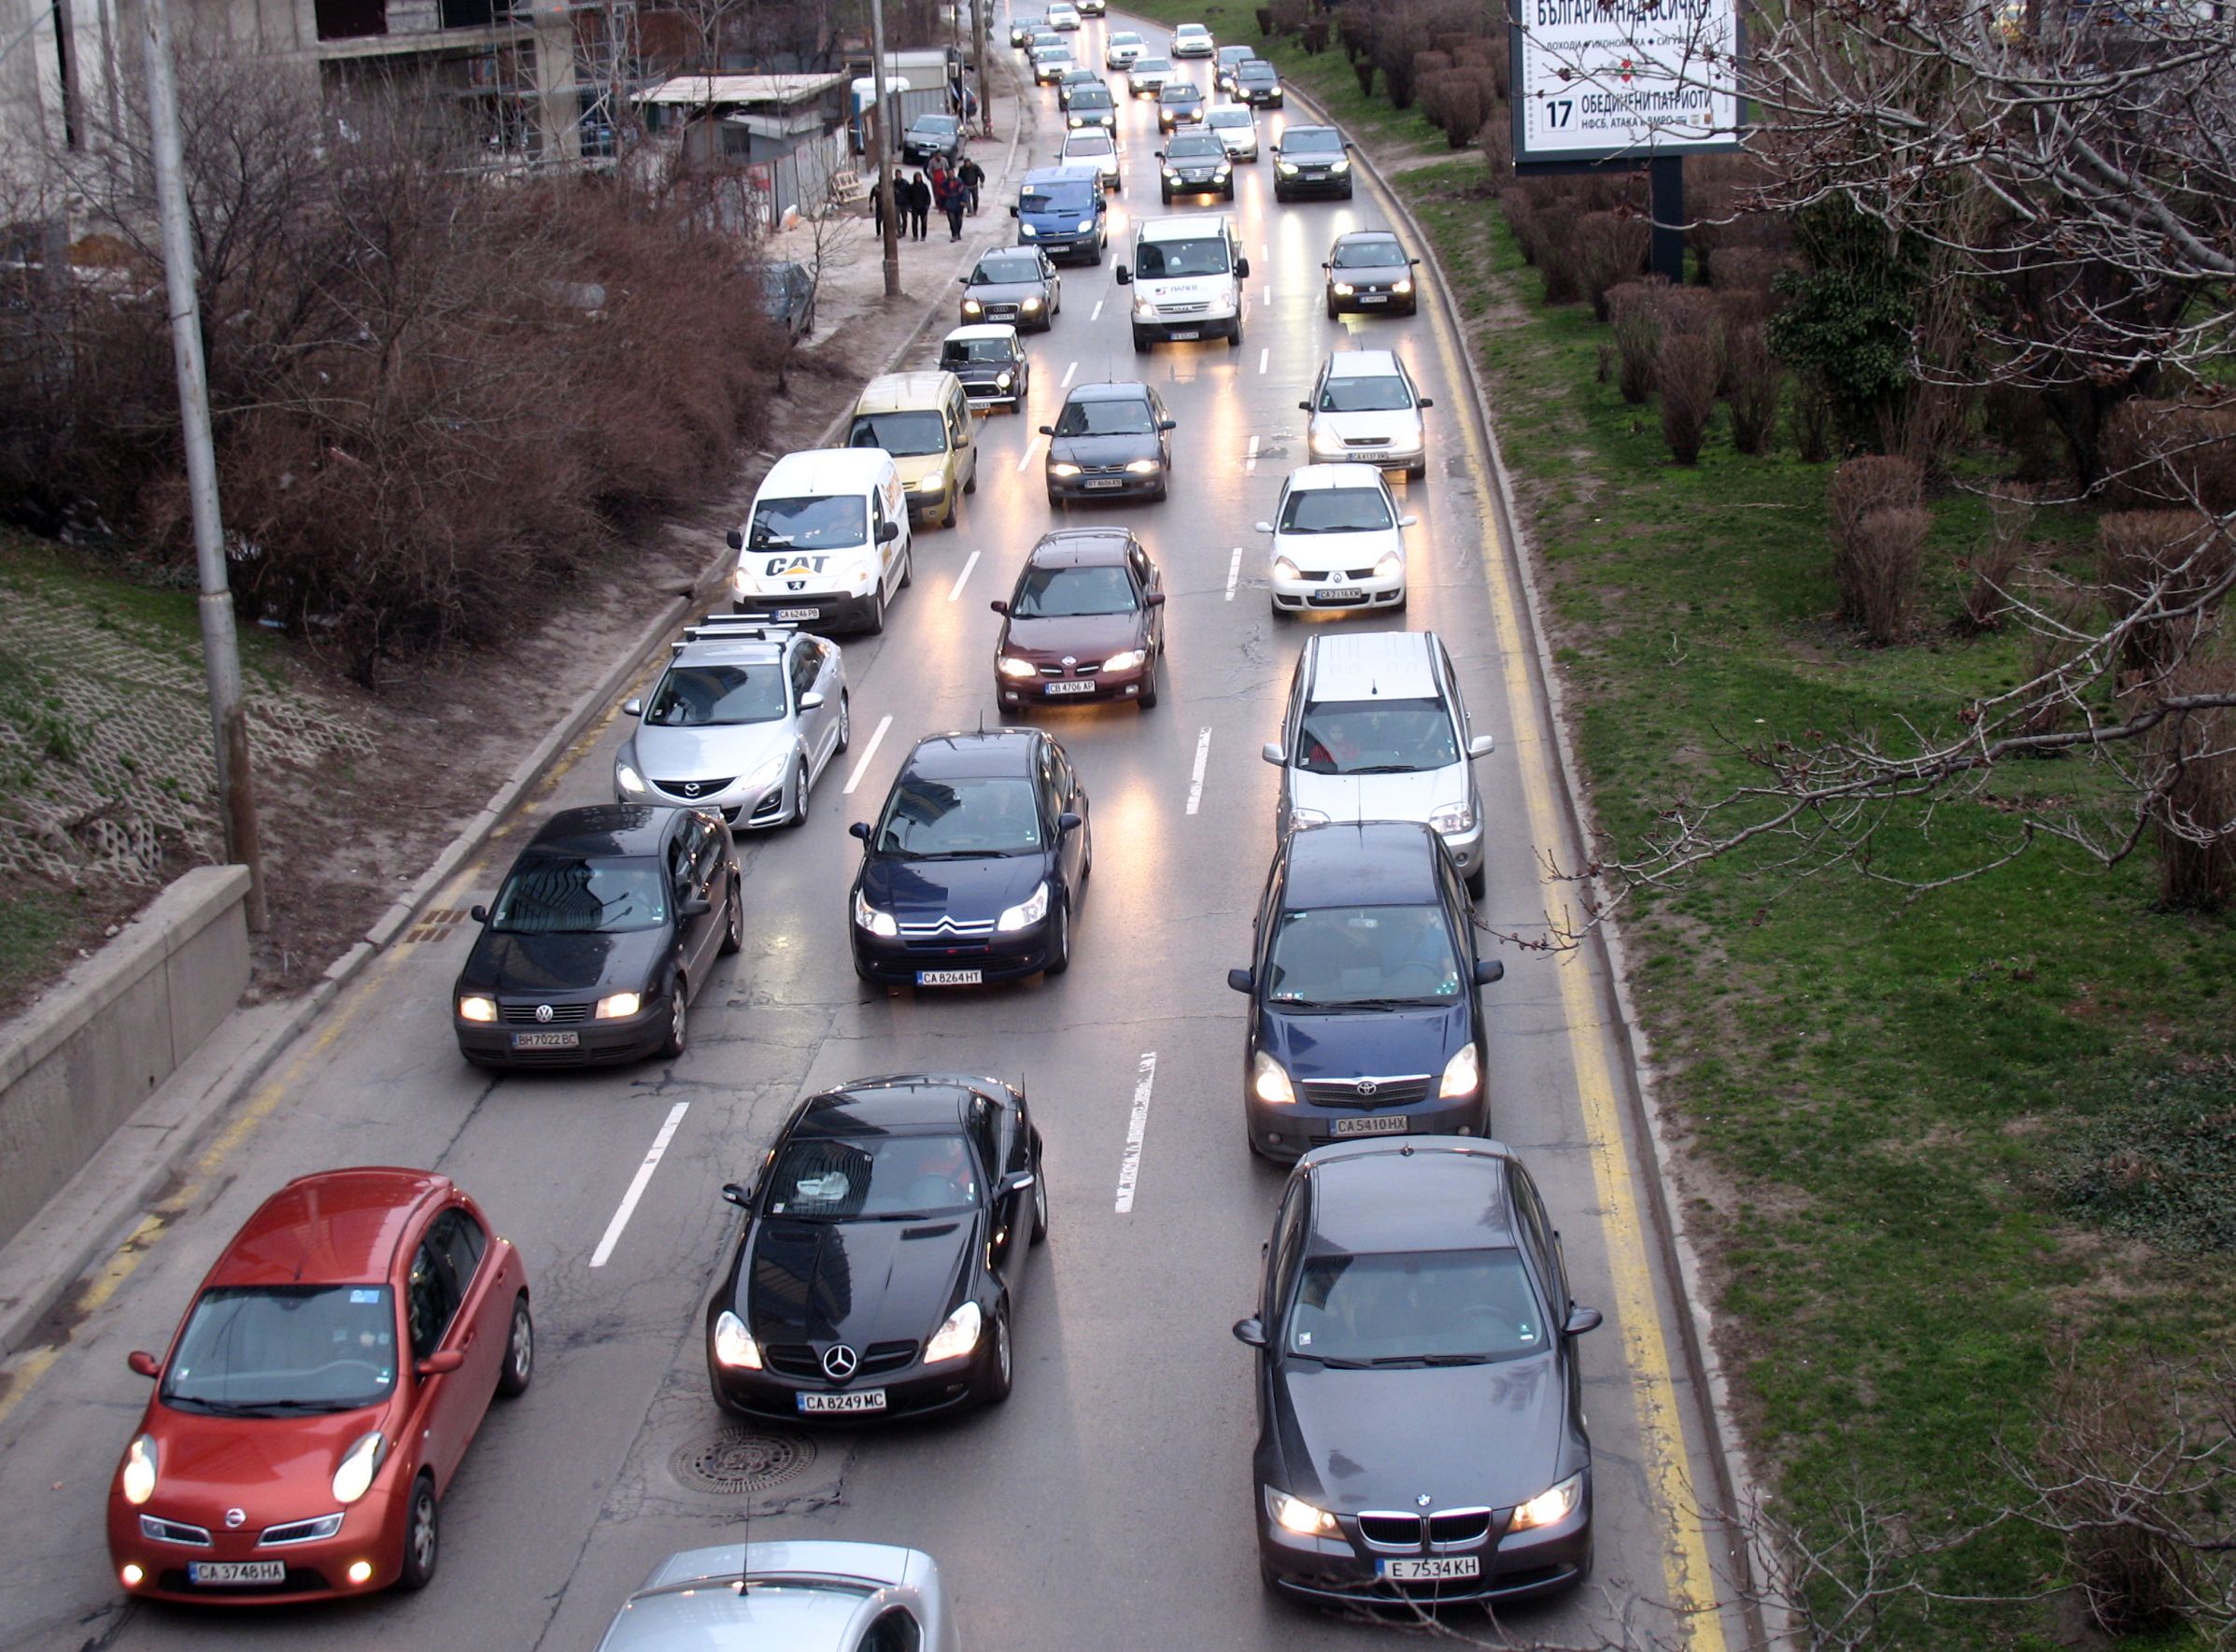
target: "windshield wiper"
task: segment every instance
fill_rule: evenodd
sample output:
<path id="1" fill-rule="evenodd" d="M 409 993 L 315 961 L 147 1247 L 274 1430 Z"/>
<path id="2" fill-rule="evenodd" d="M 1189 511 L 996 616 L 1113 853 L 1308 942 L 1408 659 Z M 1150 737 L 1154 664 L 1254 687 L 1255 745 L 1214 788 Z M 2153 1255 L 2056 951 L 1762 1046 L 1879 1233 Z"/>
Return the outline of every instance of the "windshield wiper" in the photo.
<path id="1" fill-rule="evenodd" d="M 955 860 L 972 858 L 986 858 L 1004 857 L 1014 854 L 1030 853 L 1030 850 L 974 849 L 920 853 L 914 858 L 929 860 Z"/>
<path id="2" fill-rule="evenodd" d="M 1340 776 L 1374 775 L 1421 772 L 1419 766 L 1408 763 L 1383 763 L 1337 771 Z"/>
<path id="3" fill-rule="evenodd" d="M 1292 1350 L 1291 1358 L 1313 1360 L 1329 1369 L 1360 1370 L 1370 1368 L 1379 1362 L 1322 1355 L 1306 1350 Z"/>
<path id="4" fill-rule="evenodd" d="M 1456 999 L 1432 995 L 1363 997 L 1331 1002 L 1329 1007 L 1339 1009 L 1387 1009 L 1415 1007 L 1446 1007 L 1457 1001 Z"/>

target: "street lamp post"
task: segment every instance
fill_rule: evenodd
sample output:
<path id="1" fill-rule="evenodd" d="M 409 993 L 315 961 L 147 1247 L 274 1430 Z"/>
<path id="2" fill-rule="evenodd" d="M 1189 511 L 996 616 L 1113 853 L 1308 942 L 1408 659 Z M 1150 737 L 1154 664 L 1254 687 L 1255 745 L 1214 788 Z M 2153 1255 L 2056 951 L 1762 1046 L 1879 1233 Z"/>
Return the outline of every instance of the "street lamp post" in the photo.
<path id="1" fill-rule="evenodd" d="M 887 129 L 886 59 L 883 0 L 870 0 L 873 57 L 872 77 L 875 108 L 871 130 L 877 148 L 878 189 L 883 207 L 883 272 L 884 295 L 889 298 L 901 295 L 896 205 L 893 188 L 892 146 Z"/>

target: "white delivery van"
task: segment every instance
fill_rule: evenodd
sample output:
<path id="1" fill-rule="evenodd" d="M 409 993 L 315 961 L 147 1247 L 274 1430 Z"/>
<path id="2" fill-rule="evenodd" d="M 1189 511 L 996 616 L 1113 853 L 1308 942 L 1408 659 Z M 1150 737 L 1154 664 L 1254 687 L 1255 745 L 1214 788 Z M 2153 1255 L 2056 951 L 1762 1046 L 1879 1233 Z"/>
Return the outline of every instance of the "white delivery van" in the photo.
<path id="1" fill-rule="evenodd" d="M 823 633 L 841 629 L 883 630 L 887 602 L 913 578 L 913 541 L 907 496 L 893 457 L 881 448 L 857 447 L 800 451 L 779 458 L 760 485 L 743 530 L 731 529 L 727 541 L 740 555 L 731 580 L 736 612 Z"/>
<path id="2" fill-rule="evenodd" d="M 1135 232 L 1132 264 L 1117 264 L 1114 274 L 1118 284 L 1133 286 L 1132 332 L 1134 350 L 1144 353 L 1155 340 L 1189 340 L 1224 336 L 1231 347 L 1242 345 L 1244 322 L 1243 283 L 1250 271 L 1230 217 L 1221 213 L 1143 219 Z"/>

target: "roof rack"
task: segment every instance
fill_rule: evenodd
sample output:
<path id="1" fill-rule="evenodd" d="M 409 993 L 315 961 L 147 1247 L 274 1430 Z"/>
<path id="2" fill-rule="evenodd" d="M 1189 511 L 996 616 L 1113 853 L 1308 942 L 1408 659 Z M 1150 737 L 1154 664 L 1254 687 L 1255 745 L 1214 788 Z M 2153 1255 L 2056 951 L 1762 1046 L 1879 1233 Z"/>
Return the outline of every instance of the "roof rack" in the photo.
<path id="1" fill-rule="evenodd" d="M 745 614 L 711 614 L 700 621 L 686 628 L 680 638 L 670 645 L 672 652 L 679 652 L 689 645 L 705 642 L 767 642 L 781 645 L 799 630 L 794 623 L 771 621 Z"/>

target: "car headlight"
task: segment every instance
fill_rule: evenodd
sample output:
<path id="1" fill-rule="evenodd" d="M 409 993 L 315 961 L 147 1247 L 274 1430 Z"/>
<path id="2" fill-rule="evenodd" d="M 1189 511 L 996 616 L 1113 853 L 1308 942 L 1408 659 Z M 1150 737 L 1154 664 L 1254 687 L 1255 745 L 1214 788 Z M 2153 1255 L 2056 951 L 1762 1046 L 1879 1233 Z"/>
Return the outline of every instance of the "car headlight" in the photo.
<path id="1" fill-rule="evenodd" d="M 1048 466 L 1048 473 L 1053 476 L 1067 478 L 1076 476 L 1081 473 L 1081 466 L 1068 461 L 1051 461 Z"/>
<path id="2" fill-rule="evenodd" d="M 1022 680 L 1038 676 L 1038 667 L 1030 661 L 1014 657 L 1001 657 L 998 661 L 998 671 L 1002 676 Z"/>
<path id="3" fill-rule="evenodd" d="M 1284 176 L 1295 176 L 1298 169 L 1295 163 L 1285 161 L 1279 161 L 1277 164 L 1277 170 Z"/>
<path id="4" fill-rule="evenodd" d="M 1403 558 L 1397 552 L 1387 552 L 1379 558 L 1373 569 L 1373 577 L 1379 580 L 1395 579 L 1403 575 L 1405 565 Z"/>
<path id="5" fill-rule="evenodd" d="M 1345 282 L 1336 282 L 1333 286 L 1333 291 L 1337 296 L 1352 296 L 1356 290 L 1352 284 Z"/>
<path id="6" fill-rule="evenodd" d="M 627 762 L 617 760 L 615 772 L 617 788 L 625 793 L 643 794 L 648 789 L 645 782 L 636 770 Z"/>
<path id="7" fill-rule="evenodd" d="M 857 890 L 854 897 L 854 921 L 857 926 L 882 938 L 892 938 L 898 936 L 898 924 L 893 914 L 870 906 Z"/>
<path id="8" fill-rule="evenodd" d="M 1303 578 L 1301 571 L 1292 559 L 1284 556 L 1277 556 L 1272 562 L 1272 574 L 1275 579 L 1287 582 L 1297 582 Z"/>
<path id="9" fill-rule="evenodd" d="M 1552 1524 L 1565 1518 L 1575 1510 L 1580 1500 L 1582 1476 L 1580 1472 L 1517 1507 L 1508 1527 L 1509 1531 L 1530 1530 Z"/>
<path id="10" fill-rule="evenodd" d="M 946 486 L 946 478 L 939 472 L 935 471 L 921 477 L 914 486 L 917 492 L 927 494 L 936 494 L 943 491 Z"/>
<path id="11" fill-rule="evenodd" d="M 1028 223 L 1020 225 L 1021 238 L 1036 238 L 1038 232 L 1033 225 Z"/>
<path id="12" fill-rule="evenodd" d="M 1137 318 L 1153 319 L 1157 316 L 1157 307 L 1153 300 L 1146 298 L 1138 299 L 1133 310 Z"/>
<path id="13" fill-rule="evenodd" d="M 1296 1098 L 1291 1080 L 1280 1064 L 1261 1050 L 1253 1055 L 1252 1089 L 1258 1099 L 1270 1104 L 1287 1105 L 1294 1104 Z"/>
<path id="14" fill-rule="evenodd" d="M 1127 462 L 1125 468 L 1128 473 L 1138 475 L 1149 475 L 1156 473 L 1162 467 L 1161 460 L 1154 459 L 1142 459 Z"/>
<path id="15" fill-rule="evenodd" d="M 1462 1047 L 1448 1062 L 1439 1083 L 1439 1096 L 1446 1099 L 1462 1098 L 1474 1094 L 1480 1082 L 1479 1063 L 1476 1047 L 1472 1042 Z"/>
<path id="16" fill-rule="evenodd" d="M 1013 383 L 1013 374 L 1006 371 L 998 374 L 996 381 L 997 388 L 1005 390 L 1011 388 Z"/>
<path id="17" fill-rule="evenodd" d="M 962 306 L 963 313 L 969 315 L 982 314 L 984 306 L 980 301 L 966 298 L 963 302 Z"/>
<path id="18" fill-rule="evenodd" d="M 1050 894 L 1048 883 L 1043 880 L 1026 901 L 1004 910 L 997 921 L 997 931 L 1004 933 L 1014 932 L 1040 922 L 1045 917 L 1049 909 Z"/>
<path id="19" fill-rule="evenodd" d="M 152 1495 L 158 1479 L 158 1447 L 152 1435 L 144 1433 L 132 1441 L 127 1448 L 121 1471 L 121 1490 L 128 1502 L 135 1505 L 145 1504 Z"/>
<path id="20" fill-rule="evenodd" d="M 1413 289 L 1413 282 L 1408 278 L 1401 278 L 1394 283 L 1392 290 L 1395 293 L 1401 295 L 1410 294 Z"/>
<path id="21" fill-rule="evenodd" d="M 1231 176 L 1231 167 L 1222 164 L 1215 172 L 1215 178 L 1223 181 Z"/>
<path id="22" fill-rule="evenodd" d="M 983 1313 L 976 1303 L 968 1301 L 957 1307 L 946 1320 L 926 1346 L 924 1360 L 927 1364 L 963 1357 L 973 1351 L 979 1342 L 983 1322 Z"/>
<path id="23" fill-rule="evenodd" d="M 1337 1523 L 1333 1514 L 1267 1486 L 1264 1490 L 1265 1504 L 1269 1517 L 1283 1530 L 1298 1536 L 1336 1535 L 1338 1531 Z"/>
<path id="24" fill-rule="evenodd" d="M 1441 803 L 1429 813 L 1429 822 L 1438 832 L 1447 834 L 1463 833 L 1471 830 L 1476 823 L 1475 813 L 1469 803 L 1464 801 Z"/>
<path id="25" fill-rule="evenodd" d="M 1022 304 L 1023 309 L 1029 311 L 1035 311 L 1040 309 L 1043 305 L 1043 300 L 1037 296 L 1026 298 Z"/>
<path id="26" fill-rule="evenodd" d="M 727 1369 L 759 1370 L 764 1368 L 760 1350 L 741 1319 L 732 1310 L 725 1309 L 717 1315 L 714 1330 L 713 1346 L 715 1362 Z"/>
<path id="27" fill-rule="evenodd" d="M 373 1430 L 359 1437 L 344 1455 L 333 1477 L 332 1491 L 335 1500 L 346 1506 L 354 1504 L 365 1495 L 385 1455 L 386 1441 L 379 1430 Z"/>
<path id="28" fill-rule="evenodd" d="M 1075 129 L 1083 123 L 1083 117 L 1078 114 L 1070 114 L 1068 119 L 1068 125 Z"/>
<path id="29" fill-rule="evenodd" d="M 1104 672 L 1120 672 L 1138 669 L 1144 661 L 1144 653 L 1140 650 L 1128 649 L 1112 654 L 1104 660 L 1102 669 Z"/>
<path id="30" fill-rule="evenodd" d="M 594 1019 L 600 1020 L 627 1018 L 640 1012 L 643 1003 L 643 995 L 638 992 L 624 992 L 604 996 L 598 1000 L 594 1009 Z"/>
<path id="31" fill-rule="evenodd" d="M 1299 808 L 1292 810 L 1290 818 L 1292 826 L 1314 826 L 1329 824 L 1331 816 L 1324 812 L 1311 809 Z"/>
<path id="32" fill-rule="evenodd" d="M 1346 451 L 1346 445 L 1341 436 L 1334 431 L 1322 430 L 1312 431 L 1309 436 L 1309 446 L 1315 454 L 1337 454 Z"/>
<path id="33" fill-rule="evenodd" d="M 458 1013 L 460 1020 L 479 1024 L 493 1024 L 497 1019 L 497 1007 L 492 996 L 478 995 L 462 995 L 458 1001 Z"/>
<path id="34" fill-rule="evenodd" d="M 742 564 L 732 572 L 731 584 L 734 596 L 742 600 L 750 594 L 750 579 L 744 568 Z"/>
<path id="35" fill-rule="evenodd" d="M 1330 168 L 1331 174 L 1340 174 L 1348 172 L 1351 163 L 1348 158 L 1337 160 L 1332 163 Z"/>
<path id="36" fill-rule="evenodd" d="M 1176 170 L 1169 168 L 1164 168 L 1162 176 L 1167 182 L 1177 182 L 1180 178 L 1180 175 Z"/>

